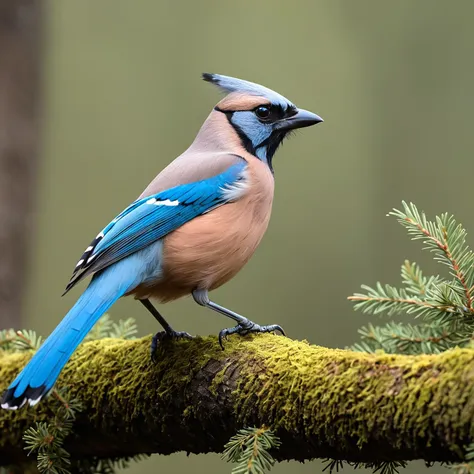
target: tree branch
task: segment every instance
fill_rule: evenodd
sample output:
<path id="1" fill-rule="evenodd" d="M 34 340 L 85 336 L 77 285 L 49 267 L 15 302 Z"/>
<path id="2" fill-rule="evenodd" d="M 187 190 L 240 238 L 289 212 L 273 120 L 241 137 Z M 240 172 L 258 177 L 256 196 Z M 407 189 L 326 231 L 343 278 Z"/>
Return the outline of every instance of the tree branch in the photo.
<path id="1" fill-rule="evenodd" d="M 81 398 L 85 406 L 75 422 L 75 435 L 66 445 L 73 458 L 121 457 L 144 453 L 168 454 L 179 451 L 195 453 L 222 452 L 224 444 L 242 427 L 269 425 L 281 439 L 283 446 L 273 455 L 280 460 L 306 460 L 319 457 L 365 461 L 424 459 L 428 461 L 460 461 L 465 447 L 474 437 L 474 350 L 456 349 L 434 356 L 375 355 L 323 348 L 272 335 L 241 338 L 234 336 L 228 340 L 225 351 L 221 351 L 214 337 L 167 343 L 159 349 L 157 365 L 150 363 L 149 352 L 150 337 L 130 341 L 107 339 L 87 343 L 81 346 L 62 374 L 59 385 L 68 385 L 71 395 Z M 25 461 L 21 439 L 23 431 L 34 422 L 51 417 L 51 409 L 45 401 L 36 408 L 14 412 L 0 411 L 0 465 Z M 24 354 L 9 354 L 0 352 L 0 388 L 4 389 L 29 358 Z"/>

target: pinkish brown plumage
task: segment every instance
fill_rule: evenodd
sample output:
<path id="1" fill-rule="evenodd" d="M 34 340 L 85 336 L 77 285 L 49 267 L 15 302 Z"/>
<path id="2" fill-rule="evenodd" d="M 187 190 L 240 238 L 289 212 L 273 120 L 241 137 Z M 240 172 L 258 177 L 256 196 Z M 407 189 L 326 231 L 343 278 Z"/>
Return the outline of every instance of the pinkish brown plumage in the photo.
<path id="1" fill-rule="evenodd" d="M 245 195 L 237 201 L 220 207 L 185 224 L 164 238 L 163 257 L 163 276 L 154 286 L 138 287 L 136 291 L 136 298 L 153 297 L 165 302 L 190 294 L 196 289 L 215 289 L 227 282 L 248 262 L 261 240 L 268 226 L 272 207 L 274 183 L 273 176 L 268 167 L 259 160 L 243 152 L 248 164 L 249 186 Z M 221 229 L 217 233 L 214 229 Z"/>
<path id="2" fill-rule="evenodd" d="M 273 201 L 274 179 L 270 168 L 260 160 L 246 151 L 236 131 L 228 125 L 225 115 L 220 112 L 213 110 L 201 129 L 196 139 L 189 149 L 161 172 L 140 197 L 145 197 L 175 185 L 207 178 L 217 175 L 243 158 L 248 166 L 248 186 L 242 198 L 196 218 L 178 228 L 164 238 L 163 255 L 163 276 L 152 285 L 147 284 L 137 287 L 133 294 L 138 299 L 151 297 L 166 302 L 191 294 L 194 289 L 204 289 L 213 290 L 230 280 L 250 259 L 261 240 L 268 226 Z M 262 99 L 252 97 L 248 101 L 245 96 L 240 98 L 246 106 L 253 105 Z M 218 104 L 227 103 L 225 99 Z"/>

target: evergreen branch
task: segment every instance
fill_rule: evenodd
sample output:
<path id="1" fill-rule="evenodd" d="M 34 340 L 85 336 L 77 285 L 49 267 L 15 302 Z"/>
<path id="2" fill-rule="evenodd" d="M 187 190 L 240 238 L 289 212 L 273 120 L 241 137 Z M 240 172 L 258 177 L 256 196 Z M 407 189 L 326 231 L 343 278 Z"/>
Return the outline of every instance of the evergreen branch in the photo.
<path id="1" fill-rule="evenodd" d="M 472 443 L 467 447 L 465 456 L 466 462 L 452 465 L 453 471 L 457 474 L 474 474 L 474 443 Z"/>
<path id="2" fill-rule="evenodd" d="M 404 353 L 408 354 L 437 353 L 456 346 L 472 347 L 474 339 L 474 314 L 472 304 L 472 282 L 474 278 L 474 255 L 466 244 L 466 232 L 450 215 L 444 214 L 433 221 L 428 221 L 424 213 L 420 213 L 414 204 L 407 204 L 403 202 L 404 211 L 395 210 L 390 214 L 396 216 L 401 224 L 406 227 L 414 239 L 422 239 L 430 251 L 434 252 L 436 260 L 448 265 L 455 280 L 447 281 L 438 276 L 425 277 L 417 264 L 405 261 L 401 269 L 402 280 L 405 287 L 401 289 L 378 283 L 375 288 L 363 286 L 367 294 L 356 294 L 348 298 L 355 303 L 355 308 L 370 314 L 408 314 L 422 319 L 423 323 L 418 325 L 391 323 L 381 327 L 369 326 L 360 330 L 361 341 L 353 346 L 355 350 L 373 352 L 380 350 L 390 353 Z"/>
<path id="3" fill-rule="evenodd" d="M 403 284 L 406 286 L 407 292 L 414 294 L 423 299 L 429 294 L 433 287 L 440 284 L 440 276 L 435 276 L 425 277 L 421 269 L 415 262 L 412 263 L 406 259 L 401 267 L 401 275 Z"/>
<path id="4" fill-rule="evenodd" d="M 392 332 L 390 336 L 395 343 L 396 347 L 396 353 L 421 354 L 427 354 L 438 353 L 449 348 L 449 344 L 451 341 L 451 336 L 445 332 L 439 335 L 424 335 L 422 330 L 423 328 L 406 325 L 403 329 L 409 333 L 412 332 L 412 334 L 406 335 L 399 334 Z"/>
<path id="5" fill-rule="evenodd" d="M 97 322 L 93 327 L 91 331 L 85 337 L 84 341 L 89 341 L 101 339 L 108 337 L 111 332 L 113 328 L 113 322 L 110 317 L 109 313 L 105 313 Z"/>
<path id="6" fill-rule="evenodd" d="M 108 337 L 114 338 L 129 339 L 133 339 L 135 335 L 138 331 L 136 323 L 134 318 L 129 318 L 125 320 L 121 320 L 116 323 L 113 323 L 110 331 Z"/>
<path id="7" fill-rule="evenodd" d="M 409 233 L 415 241 L 422 238 L 428 249 L 435 253 L 435 259 L 447 265 L 461 287 L 464 294 L 466 308 L 470 313 L 474 313 L 472 291 L 474 276 L 473 266 L 474 262 L 474 254 L 465 243 L 466 232 L 462 226 L 456 223 L 454 217 L 445 213 L 437 217 L 435 222 L 428 221 L 424 212 L 420 213 L 414 204 L 403 202 L 403 211 L 395 209 L 388 214 L 395 216 L 402 225 L 407 228 Z"/>
<path id="8" fill-rule="evenodd" d="M 411 263 L 406 259 L 401 268 L 402 282 L 408 287 L 408 291 L 412 292 L 418 295 L 424 295 L 426 292 L 426 288 L 428 284 L 428 280 L 423 274 L 420 268 L 415 262 Z"/>
<path id="9" fill-rule="evenodd" d="M 157 364 L 152 364 L 149 357 L 150 337 L 130 341 L 106 339 L 83 344 L 67 365 L 59 381 L 60 386 L 67 386 L 70 398 L 81 398 L 84 410 L 76 414 L 72 435 L 66 438 L 63 447 L 69 452 L 71 465 L 85 459 L 114 459 L 142 454 L 185 451 L 190 453 L 223 452 L 224 446 L 233 434 L 248 426 L 270 426 L 282 442 L 280 448 L 270 453 L 275 460 L 326 458 L 379 464 L 388 460 L 424 459 L 430 461 L 466 462 L 461 447 L 474 433 L 474 406 L 471 395 L 474 391 L 474 350 L 456 349 L 436 355 L 405 356 L 379 353 L 369 354 L 323 348 L 273 335 L 229 338 L 222 352 L 215 337 L 166 343 L 159 348 Z M 0 426 L 9 428 L 0 430 L 0 464 L 7 465 L 27 458 L 21 447 L 21 435 L 33 420 L 50 423 L 52 406 L 59 403 L 54 397 L 50 397 L 32 410 L 0 411 Z M 0 356 L 0 391 L 28 361 L 29 354 L 2 352 Z"/>
<path id="10" fill-rule="evenodd" d="M 0 349 L 3 350 L 28 351 L 33 351 L 38 349 L 42 342 L 42 338 L 37 336 L 36 332 L 31 330 L 15 331 L 11 329 L 0 330 Z"/>
<path id="11" fill-rule="evenodd" d="M 17 337 L 15 333 L 12 329 L 3 329 L 5 330 L 0 330 L 0 349 L 3 350 L 7 350 L 11 349 L 11 344 L 15 339 Z"/>
<path id="12" fill-rule="evenodd" d="M 456 307 L 448 305 L 440 305 L 415 297 L 410 297 L 405 289 L 398 289 L 390 285 L 384 285 L 377 282 L 376 289 L 366 285 L 362 285 L 362 289 L 366 290 L 368 294 L 363 294 L 357 293 L 347 299 L 356 303 L 354 307 L 357 310 L 361 309 L 364 313 L 375 314 L 386 313 L 389 315 L 406 312 L 408 314 L 414 313 L 420 315 L 426 313 L 426 310 L 447 311 L 457 311 Z"/>
<path id="13" fill-rule="evenodd" d="M 263 427 L 261 428 L 246 428 L 241 430 L 234 436 L 229 441 L 225 446 L 222 458 L 228 462 L 232 462 L 237 464 L 232 471 L 233 474 L 263 474 L 269 471 L 276 462 L 269 452 L 270 449 L 277 449 L 281 444 L 278 438 L 267 428 Z"/>
<path id="14" fill-rule="evenodd" d="M 72 421 L 75 415 L 71 413 L 68 401 L 62 397 L 60 397 L 56 390 L 56 396 L 60 401 L 62 409 L 56 410 L 56 413 L 51 422 L 36 422 L 35 425 L 27 429 L 22 437 L 25 444 L 25 449 L 29 454 L 37 453 L 37 463 L 38 471 L 42 474 L 70 474 L 70 456 L 63 446 L 65 438 L 72 432 L 73 425 Z"/>
<path id="15" fill-rule="evenodd" d="M 137 331 L 137 327 L 134 318 L 130 318 L 116 322 L 111 319 L 109 314 L 104 314 L 94 326 L 92 330 L 88 334 L 84 340 L 87 341 L 102 339 L 107 337 L 129 339 L 133 338 Z"/>
<path id="16" fill-rule="evenodd" d="M 23 436 L 23 440 L 25 441 L 25 448 L 28 452 L 28 455 L 36 451 L 52 446 L 57 447 L 58 439 L 54 435 L 50 433 L 48 424 L 45 422 L 36 422 L 35 427 L 31 427 L 26 430 Z"/>
<path id="17" fill-rule="evenodd" d="M 470 462 L 471 463 L 462 463 L 452 466 L 452 470 L 457 474 L 470 474 L 474 473 L 474 463 Z"/>
<path id="18" fill-rule="evenodd" d="M 385 474 L 398 474 L 400 468 L 405 468 L 407 464 L 405 461 L 384 461 L 386 462 L 376 463 L 377 464 L 371 463 L 366 463 L 362 466 L 365 468 L 372 468 L 374 473 Z"/>
<path id="19" fill-rule="evenodd" d="M 324 469 L 323 467 L 322 472 L 328 471 L 329 473 L 330 474 L 334 474 L 334 472 L 338 473 L 339 471 L 343 469 L 346 463 L 347 462 L 339 460 L 333 459 L 328 459 L 330 458 L 323 460 L 323 464 L 325 464 Z"/>
<path id="20" fill-rule="evenodd" d="M 449 259 L 454 270 L 455 276 L 460 282 L 464 290 L 466 298 L 466 305 L 470 312 L 474 312 L 472 301 L 471 287 L 467 283 L 467 277 L 461 269 L 461 265 L 457 261 L 453 255 L 448 245 L 448 238 L 446 228 L 443 228 L 443 233 L 445 244 L 447 258 Z"/>
<path id="21" fill-rule="evenodd" d="M 373 473 L 388 474 L 399 474 L 399 468 L 405 468 L 407 464 L 405 461 L 393 461 L 371 462 L 350 462 L 342 461 L 331 459 L 325 459 L 326 466 L 323 468 L 323 472 L 327 471 L 331 474 L 336 473 L 343 469 L 346 464 L 354 469 L 371 469 Z"/>
<path id="22" fill-rule="evenodd" d="M 402 342 L 414 343 L 415 344 L 431 343 L 438 344 L 441 342 L 449 339 L 449 336 L 445 333 L 439 336 L 429 336 L 425 337 L 419 336 L 401 336 L 396 334 L 392 334 L 392 338 Z"/>
<path id="23" fill-rule="evenodd" d="M 446 350 L 455 345 L 459 342 L 455 335 L 447 332 L 446 329 L 437 326 L 425 325 L 412 325 L 404 323 L 397 323 L 391 322 L 383 326 L 374 326 L 370 324 L 358 330 L 361 337 L 361 342 L 354 344 L 351 348 L 356 351 L 367 352 L 374 352 L 382 350 L 388 353 L 424 354 L 434 354 Z"/>
<path id="24" fill-rule="evenodd" d="M 358 302 L 377 303 L 373 305 L 357 305 L 356 309 L 363 308 L 361 307 L 367 308 L 365 312 L 372 312 L 372 314 L 376 314 L 380 312 L 378 303 L 384 303 L 393 304 L 393 306 L 405 305 L 425 308 L 429 308 L 441 310 L 445 310 L 445 307 L 441 308 L 422 300 L 407 298 L 371 295 L 356 294 L 347 298 L 348 300 Z M 374 291 L 369 287 L 364 287 L 370 291 Z M 384 311 L 391 307 L 391 305 L 385 308 Z"/>
<path id="25" fill-rule="evenodd" d="M 41 346 L 42 342 L 42 337 L 37 335 L 35 331 L 29 330 L 24 330 L 22 331 L 16 331 L 16 336 L 12 342 L 14 349 L 18 351 L 35 351 Z"/>

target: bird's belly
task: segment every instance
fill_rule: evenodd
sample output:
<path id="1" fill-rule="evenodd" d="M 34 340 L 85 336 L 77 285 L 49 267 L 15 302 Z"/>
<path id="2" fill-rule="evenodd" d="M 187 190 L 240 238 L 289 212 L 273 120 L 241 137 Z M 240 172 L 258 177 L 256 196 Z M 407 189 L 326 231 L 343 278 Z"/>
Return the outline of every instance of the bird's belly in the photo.
<path id="1" fill-rule="evenodd" d="M 271 207 L 271 201 L 268 207 L 268 212 L 253 212 L 252 205 L 246 206 L 242 201 L 222 206 L 189 222 L 165 237 L 162 256 L 162 276 L 160 280 L 147 288 L 148 296 L 154 297 L 162 301 L 169 301 L 191 293 L 194 289 L 199 288 L 212 290 L 227 282 L 245 265 L 253 254 L 261 240 L 268 225 Z M 140 297 L 140 289 L 136 295 Z"/>

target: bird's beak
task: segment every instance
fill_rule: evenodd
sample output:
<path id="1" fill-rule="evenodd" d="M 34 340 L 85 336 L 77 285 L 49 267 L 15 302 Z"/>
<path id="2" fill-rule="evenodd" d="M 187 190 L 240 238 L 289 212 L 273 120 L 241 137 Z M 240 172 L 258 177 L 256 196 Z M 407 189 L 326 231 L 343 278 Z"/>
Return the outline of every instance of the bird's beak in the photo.
<path id="1" fill-rule="evenodd" d="M 299 109 L 297 113 L 294 115 L 278 122 L 275 125 L 278 130 L 291 130 L 311 126 L 323 122 L 323 119 L 318 115 L 303 109 Z"/>

